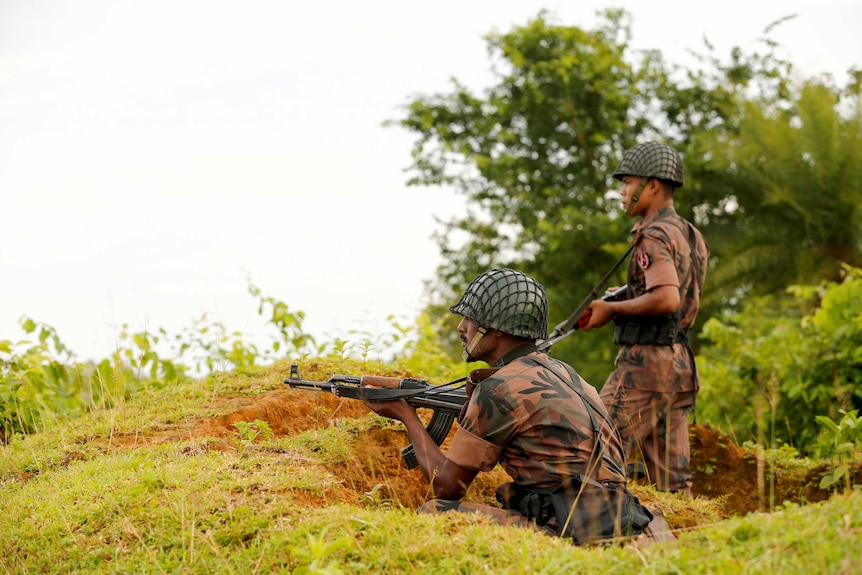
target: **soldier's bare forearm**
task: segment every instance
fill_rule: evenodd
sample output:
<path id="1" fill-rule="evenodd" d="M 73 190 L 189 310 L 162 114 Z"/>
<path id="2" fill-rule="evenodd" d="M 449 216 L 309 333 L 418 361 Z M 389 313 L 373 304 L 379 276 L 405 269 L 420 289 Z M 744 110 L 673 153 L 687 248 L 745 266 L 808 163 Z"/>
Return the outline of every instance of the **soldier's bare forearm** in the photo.
<path id="1" fill-rule="evenodd" d="M 416 459 L 423 473 L 430 482 L 445 459 L 441 450 L 431 437 L 424 425 L 414 410 L 408 414 L 401 420 L 404 424 L 414 447 Z"/>
<path id="2" fill-rule="evenodd" d="M 678 287 L 670 285 L 657 287 L 644 294 L 634 298 L 621 301 L 606 303 L 613 317 L 622 316 L 655 316 L 676 312 L 681 303 Z"/>

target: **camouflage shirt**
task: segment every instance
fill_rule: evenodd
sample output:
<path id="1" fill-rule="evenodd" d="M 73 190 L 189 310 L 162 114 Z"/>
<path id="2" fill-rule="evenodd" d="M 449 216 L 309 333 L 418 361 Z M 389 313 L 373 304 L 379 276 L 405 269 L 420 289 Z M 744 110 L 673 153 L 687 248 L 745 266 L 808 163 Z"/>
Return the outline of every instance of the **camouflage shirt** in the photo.
<path id="1" fill-rule="evenodd" d="M 709 249 L 701 233 L 677 214 L 673 207 L 665 207 L 652 217 L 643 219 L 632 228 L 634 250 L 629 264 L 628 277 L 631 297 L 637 297 L 656 287 L 670 285 L 680 289 L 681 306 L 680 328 L 687 330 L 693 326 L 697 316 L 702 288 L 705 279 Z M 605 385 L 613 381 L 626 387 L 650 391 L 674 390 L 679 391 L 693 391 L 696 385 L 691 358 L 683 343 L 678 342 L 672 346 L 645 345 L 639 344 L 622 346 L 616 360 L 616 370 Z"/>
<path id="2" fill-rule="evenodd" d="M 488 472 L 499 462 L 516 483 L 523 486 L 552 487 L 569 477 L 587 473 L 586 467 L 595 448 L 593 420 L 601 427 L 602 460 L 600 465 L 587 474 L 598 481 L 624 482 L 622 446 L 596 390 L 577 375 L 572 368 L 541 353 L 535 352 L 517 358 L 477 385 L 473 392 L 446 457 L 462 467 Z M 585 402 L 575 389 L 590 400 Z"/>

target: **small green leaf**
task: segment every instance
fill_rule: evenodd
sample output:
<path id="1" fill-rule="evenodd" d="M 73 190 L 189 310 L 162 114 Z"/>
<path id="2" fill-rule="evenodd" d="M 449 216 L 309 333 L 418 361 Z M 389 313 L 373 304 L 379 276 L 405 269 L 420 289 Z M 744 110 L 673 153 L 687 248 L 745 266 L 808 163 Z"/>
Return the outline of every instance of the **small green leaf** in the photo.
<path id="1" fill-rule="evenodd" d="M 836 482 L 842 478 L 845 474 L 847 470 L 847 465 L 840 465 L 833 470 L 832 479 L 832 483 Z"/>

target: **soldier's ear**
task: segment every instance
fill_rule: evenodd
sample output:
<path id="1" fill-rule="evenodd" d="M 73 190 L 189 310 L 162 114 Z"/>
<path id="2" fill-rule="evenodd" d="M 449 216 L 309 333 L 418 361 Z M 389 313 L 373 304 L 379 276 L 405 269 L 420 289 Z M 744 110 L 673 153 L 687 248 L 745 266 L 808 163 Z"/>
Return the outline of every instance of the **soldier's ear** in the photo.
<path id="1" fill-rule="evenodd" d="M 498 340 L 503 339 L 509 337 L 513 337 L 512 335 L 497 329 L 489 328 L 488 333 L 486 337 L 489 335 L 494 338 Z"/>

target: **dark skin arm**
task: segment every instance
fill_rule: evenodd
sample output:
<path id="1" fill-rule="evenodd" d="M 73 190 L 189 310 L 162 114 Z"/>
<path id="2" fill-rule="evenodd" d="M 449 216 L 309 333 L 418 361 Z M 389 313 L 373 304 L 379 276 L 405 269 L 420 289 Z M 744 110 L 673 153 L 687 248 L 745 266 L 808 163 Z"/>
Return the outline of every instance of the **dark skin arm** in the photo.
<path id="1" fill-rule="evenodd" d="M 435 498 L 460 501 L 478 472 L 458 465 L 448 460 L 427 432 L 415 409 L 403 400 L 380 402 L 363 401 L 366 406 L 379 415 L 401 421 L 407 429 L 408 435 L 413 443 L 417 460 L 420 468 L 431 485 Z"/>
<path id="2" fill-rule="evenodd" d="M 618 315 L 641 316 L 656 316 L 676 312 L 681 303 L 678 288 L 671 285 L 657 287 L 642 295 L 633 299 L 614 302 L 608 302 L 600 300 L 596 300 L 591 303 L 589 308 L 591 315 L 588 323 L 579 327 L 585 331 L 595 328 L 602 327 Z"/>

